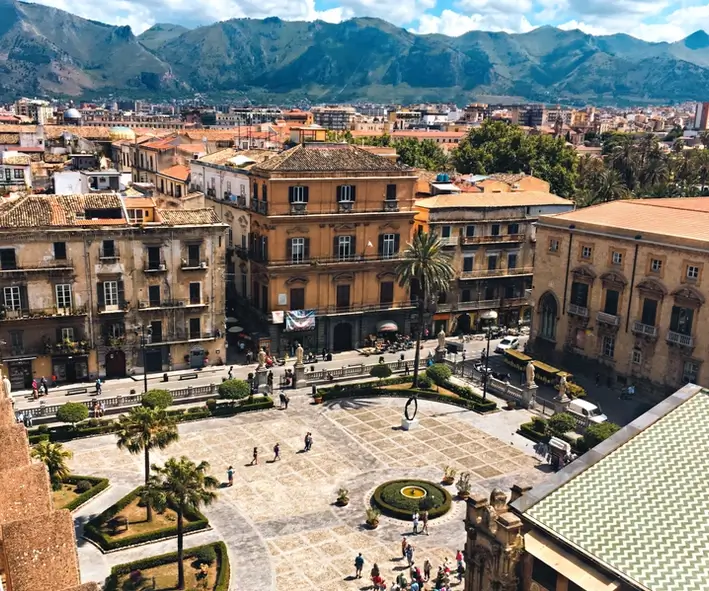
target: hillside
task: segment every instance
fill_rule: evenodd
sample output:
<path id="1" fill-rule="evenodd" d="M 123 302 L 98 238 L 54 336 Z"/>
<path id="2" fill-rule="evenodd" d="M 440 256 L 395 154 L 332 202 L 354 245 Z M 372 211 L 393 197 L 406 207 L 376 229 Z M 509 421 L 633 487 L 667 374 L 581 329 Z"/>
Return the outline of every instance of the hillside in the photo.
<path id="1" fill-rule="evenodd" d="M 370 100 L 393 103 L 426 100 L 463 102 L 483 97 L 552 102 L 644 103 L 707 99 L 704 90 L 709 84 L 709 36 L 701 30 L 676 43 L 649 43 L 624 35 L 596 36 L 544 26 L 522 35 L 473 31 L 456 38 L 439 35 L 416 35 L 378 19 L 360 18 L 336 24 L 320 22 L 286 22 L 274 17 L 262 20 L 234 19 L 189 30 L 178 25 L 158 24 L 136 38 L 128 27 L 116 27 L 86 20 L 53 8 L 11 0 L 0 0 L 0 96 L 55 94 L 94 96 L 112 92 L 125 96 L 144 94 L 166 96 L 193 91 L 223 97 L 249 96 L 253 101 L 312 102 Z"/>

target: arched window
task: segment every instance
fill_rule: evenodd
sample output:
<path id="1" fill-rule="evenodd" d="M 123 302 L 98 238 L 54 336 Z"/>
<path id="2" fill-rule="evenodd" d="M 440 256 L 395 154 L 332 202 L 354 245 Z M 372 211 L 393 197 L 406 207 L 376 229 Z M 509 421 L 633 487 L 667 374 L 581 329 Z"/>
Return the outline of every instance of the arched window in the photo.
<path id="1" fill-rule="evenodd" d="M 540 300 L 540 329 L 539 333 L 541 337 L 551 340 L 555 340 L 556 327 L 558 311 L 558 306 L 557 301 L 552 293 L 545 293 Z"/>

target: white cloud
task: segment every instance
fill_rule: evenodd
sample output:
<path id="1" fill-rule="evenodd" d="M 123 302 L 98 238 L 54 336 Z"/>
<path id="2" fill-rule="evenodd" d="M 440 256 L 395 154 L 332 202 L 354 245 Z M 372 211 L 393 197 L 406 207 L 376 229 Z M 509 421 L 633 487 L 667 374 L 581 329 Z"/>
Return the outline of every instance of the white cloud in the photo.
<path id="1" fill-rule="evenodd" d="M 438 16 L 427 14 L 421 15 L 418 21 L 418 27 L 411 29 L 414 33 L 425 34 L 438 33 L 453 36 L 459 36 L 469 31 L 481 29 L 491 31 L 520 32 L 527 32 L 533 28 L 525 16 L 516 14 L 507 15 L 503 14 L 491 15 L 476 14 L 464 15 L 454 11 L 446 9 Z"/>

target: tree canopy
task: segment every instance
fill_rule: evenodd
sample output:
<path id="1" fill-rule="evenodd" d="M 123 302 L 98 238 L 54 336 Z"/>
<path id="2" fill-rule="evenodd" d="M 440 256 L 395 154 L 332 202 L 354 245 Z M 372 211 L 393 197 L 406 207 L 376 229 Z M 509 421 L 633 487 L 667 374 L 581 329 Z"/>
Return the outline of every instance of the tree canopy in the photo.
<path id="1" fill-rule="evenodd" d="M 57 490 L 61 488 L 63 481 L 69 476 L 70 472 L 67 462 L 73 455 L 71 451 L 66 449 L 59 443 L 54 443 L 47 441 L 40 441 L 37 445 L 32 448 L 31 455 L 34 458 L 39 460 L 45 464 L 48 470 L 50 479 L 53 489 Z"/>
<path id="2" fill-rule="evenodd" d="M 88 418 L 88 408 L 83 404 L 75 402 L 67 402 L 57 410 L 56 417 L 60 422 L 71 423 L 73 428 L 78 423 Z"/>

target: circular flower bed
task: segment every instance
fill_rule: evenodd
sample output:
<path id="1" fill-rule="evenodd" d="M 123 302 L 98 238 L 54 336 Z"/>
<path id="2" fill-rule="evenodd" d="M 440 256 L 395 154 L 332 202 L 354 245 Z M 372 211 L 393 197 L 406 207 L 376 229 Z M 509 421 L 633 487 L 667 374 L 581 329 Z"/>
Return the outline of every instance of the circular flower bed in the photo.
<path id="1" fill-rule="evenodd" d="M 382 484 L 375 490 L 371 500 L 373 505 L 379 509 L 383 514 L 399 519 L 410 520 L 414 511 L 428 511 L 429 519 L 433 519 L 442 516 L 450 510 L 452 501 L 451 496 L 445 489 L 435 483 L 419 480 L 394 480 Z M 415 490 L 419 494 L 412 494 Z"/>

